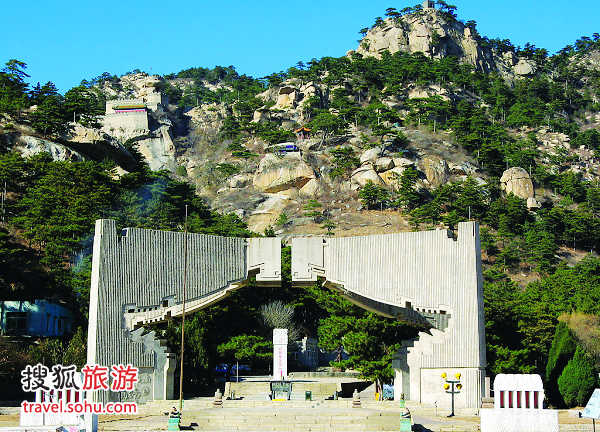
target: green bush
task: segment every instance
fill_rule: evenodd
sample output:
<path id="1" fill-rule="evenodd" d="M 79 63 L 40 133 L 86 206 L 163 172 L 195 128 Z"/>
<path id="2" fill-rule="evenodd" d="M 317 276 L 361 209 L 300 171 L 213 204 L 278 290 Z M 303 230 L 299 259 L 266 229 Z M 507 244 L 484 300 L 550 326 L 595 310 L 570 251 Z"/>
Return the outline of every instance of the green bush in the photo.
<path id="1" fill-rule="evenodd" d="M 584 406 L 593 392 L 597 382 L 596 373 L 592 358 L 584 351 L 582 347 L 577 347 L 574 357 L 568 362 L 558 380 L 558 385 L 559 391 L 565 402 L 568 407 Z"/>
<path id="2" fill-rule="evenodd" d="M 185 166 L 179 165 L 176 169 L 176 174 L 179 176 L 186 177 L 187 175 L 187 170 Z"/>

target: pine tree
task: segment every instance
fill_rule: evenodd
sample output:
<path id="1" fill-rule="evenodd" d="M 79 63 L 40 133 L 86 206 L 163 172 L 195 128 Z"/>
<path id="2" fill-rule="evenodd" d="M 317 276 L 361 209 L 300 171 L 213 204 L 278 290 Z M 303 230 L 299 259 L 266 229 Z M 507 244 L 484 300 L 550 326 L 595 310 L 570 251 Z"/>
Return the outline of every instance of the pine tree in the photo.
<path id="1" fill-rule="evenodd" d="M 418 178 L 418 172 L 412 167 L 407 167 L 402 173 L 398 179 L 398 197 L 397 202 L 399 206 L 406 210 L 411 210 L 420 202 L 420 196 L 416 189 L 416 182 Z"/>
<path id="2" fill-rule="evenodd" d="M 596 373 L 593 361 L 589 355 L 582 348 L 578 346 L 573 357 L 567 364 L 558 380 L 558 388 L 565 402 L 568 407 L 583 406 L 587 403 L 597 383 Z"/>

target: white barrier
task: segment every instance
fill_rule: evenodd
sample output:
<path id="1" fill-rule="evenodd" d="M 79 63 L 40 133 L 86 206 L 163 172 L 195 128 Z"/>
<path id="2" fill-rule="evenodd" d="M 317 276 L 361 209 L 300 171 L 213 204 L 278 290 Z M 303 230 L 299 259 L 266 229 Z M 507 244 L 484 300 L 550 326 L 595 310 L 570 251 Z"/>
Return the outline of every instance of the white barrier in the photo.
<path id="1" fill-rule="evenodd" d="M 26 412 L 23 406 L 21 406 L 19 423 L 21 428 L 46 426 L 51 427 L 63 427 L 66 431 L 81 432 L 97 432 L 97 414 L 54 413 L 50 412 L 44 413 L 40 413 Z M 35 403 L 60 403 L 61 401 L 64 408 L 67 403 L 84 402 L 86 397 L 86 392 L 82 390 L 55 390 L 45 391 L 40 389 L 36 391 Z M 75 381 L 79 388 L 82 388 L 81 374 L 75 374 Z"/>
<path id="2" fill-rule="evenodd" d="M 542 381 L 540 376 L 536 374 L 498 374 L 494 380 L 494 409 L 480 409 L 481 432 L 559 432 L 558 419 L 558 411 L 543 409 L 545 395 Z"/>
<path id="3" fill-rule="evenodd" d="M 508 409 L 480 409 L 481 432 L 559 432 L 558 417 L 558 410 L 515 409 Z"/>

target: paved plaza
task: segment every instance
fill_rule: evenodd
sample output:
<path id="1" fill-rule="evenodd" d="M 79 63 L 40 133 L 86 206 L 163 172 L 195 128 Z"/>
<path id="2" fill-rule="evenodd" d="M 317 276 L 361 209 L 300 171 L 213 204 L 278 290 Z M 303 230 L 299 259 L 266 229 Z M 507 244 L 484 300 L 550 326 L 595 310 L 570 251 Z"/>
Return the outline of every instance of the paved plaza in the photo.
<path id="1" fill-rule="evenodd" d="M 211 408 L 212 398 L 201 398 L 186 401 L 182 421 L 183 430 L 222 432 L 229 431 L 261 432 L 266 431 L 297 432 L 312 432 L 375 431 L 390 432 L 399 430 L 399 421 L 401 410 L 396 402 L 390 401 L 379 402 L 362 400 L 362 408 L 351 408 L 352 403 L 351 399 L 343 399 L 335 401 L 296 401 L 282 402 L 260 401 L 234 401 L 224 400 L 224 408 Z M 159 431 L 167 429 L 167 419 L 164 413 L 177 401 L 162 401 L 143 405 L 139 414 L 134 416 L 99 416 L 99 431 Z M 409 405 L 414 421 L 413 431 L 450 432 L 479 431 L 479 417 L 459 415 L 451 419 L 446 418 L 447 413 L 444 409 L 436 413 L 434 408 Z M 561 431 L 592 431 L 591 420 L 578 418 L 565 409 L 559 415 Z M 18 426 L 18 408 L 0 408 L 0 427 Z"/>

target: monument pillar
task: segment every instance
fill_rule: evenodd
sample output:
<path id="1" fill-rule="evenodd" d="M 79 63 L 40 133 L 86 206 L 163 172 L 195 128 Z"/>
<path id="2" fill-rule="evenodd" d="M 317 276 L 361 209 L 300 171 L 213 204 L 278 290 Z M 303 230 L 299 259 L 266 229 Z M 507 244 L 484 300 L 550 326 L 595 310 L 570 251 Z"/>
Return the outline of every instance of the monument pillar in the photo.
<path id="1" fill-rule="evenodd" d="M 288 329 L 273 329 L 273 374 L 272 379 L 273 381 L 284 380 L 287 378 L 287 356 L 288 334 Z"/>

